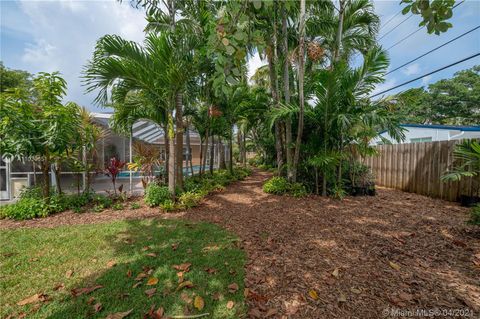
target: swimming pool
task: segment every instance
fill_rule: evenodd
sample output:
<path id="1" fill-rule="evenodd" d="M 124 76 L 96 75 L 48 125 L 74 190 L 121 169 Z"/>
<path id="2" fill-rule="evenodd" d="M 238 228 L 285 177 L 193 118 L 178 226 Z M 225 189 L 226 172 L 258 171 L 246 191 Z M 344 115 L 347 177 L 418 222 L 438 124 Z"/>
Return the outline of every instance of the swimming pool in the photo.
<path id="1" fill-rule="evenodd" d="M 123 171 L 118 174 L 118 178 L 125 178 L 130 177 L 130 172 L 128 171 Z M 138 172 L 132 171 L 132 177 L 136 177 L 134 178 L 140 177 L 142 176 L 141 172 Z M 201 166 L 199 165 L 193 165 L 193 172 L 195 173 L 199 171 Z M 186 169 L 188 168 L 184 167 L 183 170 L 184 175 L 190 175 L 190 168 Z M 156 170 L 154 174 L 155 175 L 159 175 L 159 174 L 164 171 Z"/>

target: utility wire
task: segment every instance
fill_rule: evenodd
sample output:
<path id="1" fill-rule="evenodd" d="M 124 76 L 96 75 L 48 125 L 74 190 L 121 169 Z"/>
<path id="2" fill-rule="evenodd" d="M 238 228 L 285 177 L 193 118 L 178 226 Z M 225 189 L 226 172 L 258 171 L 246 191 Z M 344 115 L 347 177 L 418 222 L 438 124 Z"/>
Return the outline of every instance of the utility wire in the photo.
<path id="1" fill-rule="evenodd" d="M 433 49 L 432 49 L 425 53 L 409 61 L 394 69 L 390 71 L 385 74 L 386 75 L 390 74 L 400 69 L 409 64 L 414 62 L 427 55 L 451 43 L 474 31 L 480 28 L 480 24 L 474 28 L 440 45 Z"/>
<path id="2" fill-rule="evenodd" d="M 391 30 L 387 32 L 376 41 L 379 41 L 387 35 L 394 31 L 397 28 L 413 16 L 412 12 L 407 18 L 403 20 L 398 24 L 391 29 Z"/>
<path id="3" fill-rule="evenodd" d="M 428 73 L 413 79 L 405 82 L 398 85 L 375 94 L 370 97 L 374 97 L 385 93 L 413 82 L 423 78 L 451 67 L 453 66 L 461 63 L 474 58 L 478 56 L 480 56 L 480 52 L 479 52 L 475 54 L 458 61 L 457 61 L 446 66 L 440 68 Z"/>
<path id="4" fill-rule="evenodd" d="M 385 28 L 389 23 L 401 13 L 402 13 L 402 10 L 401 10 L 398 12 L 384 24 L 381 28 Z"/>
<path id="5" fill-rule="evenodd" d="M 400 40 L 393 44 L 393 45 L 386 49 L 387 51 L 399 44 L 401 43 L 418 32 L 424 28 L 425 28 L 425 25 L 418 28 L 418 29 L 412 32 Z M 464 0 L 463 0 L 452 7 L 452 10 L 459 6 L 460 5 L 466 1 Z M 391 32 L 393 30 L 392 28 Z M 385 33 L 384 37 L 386 35 Z M 379 41 L 381 39 L 380 37 Z"/>

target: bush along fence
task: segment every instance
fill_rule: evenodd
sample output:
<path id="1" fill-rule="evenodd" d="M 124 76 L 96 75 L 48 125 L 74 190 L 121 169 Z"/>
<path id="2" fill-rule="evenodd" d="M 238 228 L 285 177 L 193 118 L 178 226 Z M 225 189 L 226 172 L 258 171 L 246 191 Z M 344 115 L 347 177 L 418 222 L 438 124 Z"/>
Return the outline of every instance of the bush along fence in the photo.
<path id="1" fill-rule="evenodd" d="M 365 164 L 371 168 L 376 177 L 376 185 L 396 189 L 451 201 L 468 201 L 469 199 L 478 197 L 480 182 L 480 176 L 463 178 L 459 181 L 442 181 L 441 177 L 452 167 L 454 159 L 453 152 L 456 144 L 461 141 L 444 141 L 388 145 L 375 146 L 379 155 L 365 159 Z"/>

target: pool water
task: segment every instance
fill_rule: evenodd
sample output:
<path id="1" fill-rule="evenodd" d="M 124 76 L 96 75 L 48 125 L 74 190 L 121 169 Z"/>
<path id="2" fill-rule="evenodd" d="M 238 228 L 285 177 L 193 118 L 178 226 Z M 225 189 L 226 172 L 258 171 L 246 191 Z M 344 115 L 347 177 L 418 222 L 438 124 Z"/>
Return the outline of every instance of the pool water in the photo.
<path id="1" fill-rule="evenodd" d="M 118 174 L 118 178 L 121 178 L 130 177 L 130 172 L 128 171 L 123 171 Z M 193 168 L 192 166 L 194 173 L 195 173 L 199 171 L 201 166 L 199 165 L 193 165 Z M 183 169 L 184 175 L 190 175 L 190 169 L 185 167 Z M 141 172 L 137 172 L 132 172 L 132 176 L 135 177 L 140 177 L 142 176 Z M 162 171 L 157 170 L 154 174 L 157 175 L 161 173 Z"/>

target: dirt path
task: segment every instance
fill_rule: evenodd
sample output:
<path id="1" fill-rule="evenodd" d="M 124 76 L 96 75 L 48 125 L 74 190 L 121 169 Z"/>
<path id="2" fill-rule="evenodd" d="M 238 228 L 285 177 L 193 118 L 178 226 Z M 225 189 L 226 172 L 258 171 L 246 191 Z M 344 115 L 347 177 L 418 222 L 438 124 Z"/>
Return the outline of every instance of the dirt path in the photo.
<path id="1" fill-rule="evenodd" d="M 298 199 L 264 194 L 261 189 L 262 183 L 268 177 L 267 173 L 256 172 L 252 177 L 229 187 L 226 191 L 210 197 L 203 206 L 188 212 L 185 216 L 190 219 L 214 222 L 231 230 L 241 237 L 248 257 L 246 285 L 252 292 L 249 297 L 250 317 L 265 318 L 269 310 L 279 318 L 385 318 L 388 310 L 395 317 L 395 309 L 406 310 L 438 308 L 442 310 L 461 309 L 475 309 L 474 317 L 480 316 L 480 231 L 465 225 L 466 209 L 452 203 L 411 194 L 390 190 L 380 190 L 377 197 L 346 198 L 343 202 L 317 197 Z M 315 290 L 318 296 L 317 301 L 309 296 L 309 290 Z"/>
<path id="2" fill-rule="evenodd" d="M 163 218 L 185 218 L 216 223 L 236 233 L 241 239 L 248 256 L 246 284 L 250 291 L 247 301 L 250 308 L 249 317 L 264 318 L 270 313 L 272 318 L 372 318 L 399 317 L 394 310 L 450 310 L 475 309 L 472 318 L 480 318 L 480 229 L 465 225 L 467 210 L 456 204 L 392 190 L 380 190 L 378 196 L 350 198 L 340 201 L 315 196 L 299 199 L 262 193 L 262 183 L 270 175 L 256 171 L 251 177 L 230 186 L 223 192 L 212 195 L 200 206 L 189 211 L 172 214 L 161 214 Z M 78 214 L 67 212 L 41 219 L 19 222 L 0 219 L 0 228 L 25 227 L 54 227 L 60 225 L 95 223 L 119 219 L 159 217 L 158 209 L 142 207 L 142 209 Z M 448 313 L 441 318 L 458 317 L 458 313 Z M 314 300 L 309 294 L 313 289 L 319 297 Z"/>

